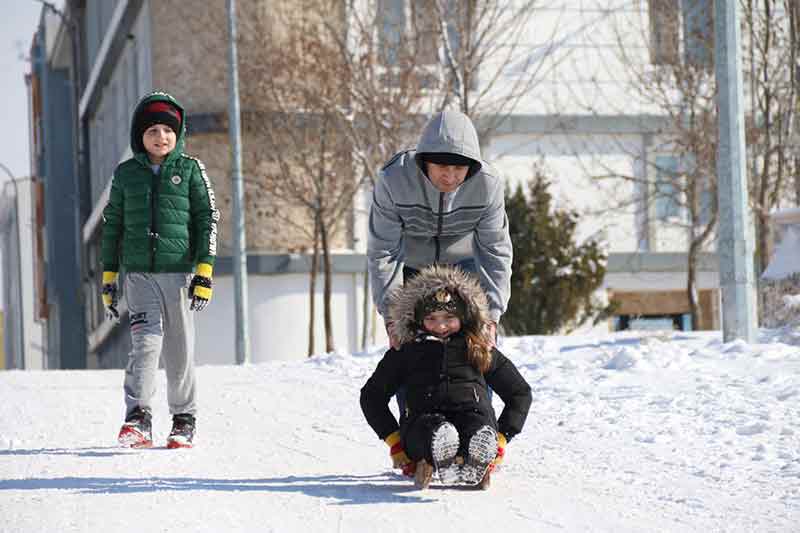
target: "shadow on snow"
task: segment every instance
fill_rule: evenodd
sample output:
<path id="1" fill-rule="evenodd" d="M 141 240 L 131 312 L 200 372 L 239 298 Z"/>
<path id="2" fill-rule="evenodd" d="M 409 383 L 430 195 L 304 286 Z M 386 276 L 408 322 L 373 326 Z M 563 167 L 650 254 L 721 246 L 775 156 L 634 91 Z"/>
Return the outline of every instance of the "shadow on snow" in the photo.
<path id="1" fill-rule="evenodd" d="M 417 491 L 409 479 L 393 474 L 376 474 L 372 475 L 340 475 L 294 476 L 254 479 L 229 479 L 171 478 L 154 477 L 148 478 L 76 477 L 10 479 L 0 480 L 0 491 L 19 490 L 71 490 L 84 494 L 120 494 L 168 491 L 213 491 L 299 493 L 314 497 L 336 499 L 338 505 L 373 503 L 420 503 L 436 501 L 412 493 Z"/>
<path id="2" fill-rule="evenodd" d="M 60 455 L 58 456 L 70 455 L 80 457 L 109 457 L 121 455 L 128 455 L 132 451 L 128 449 L 123 449 L 117 446 L 111 447 L 96 447 L 74 448 L 49 448 L 27 449 L 14 449 L 0 450 L 0 456 L 24 456 L 47 455 Z"/>

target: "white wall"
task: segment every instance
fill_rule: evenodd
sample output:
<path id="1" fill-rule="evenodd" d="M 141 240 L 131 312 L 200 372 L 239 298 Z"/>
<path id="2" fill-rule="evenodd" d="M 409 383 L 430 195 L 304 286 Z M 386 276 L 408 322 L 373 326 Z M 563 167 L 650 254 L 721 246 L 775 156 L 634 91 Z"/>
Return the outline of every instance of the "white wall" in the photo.
<path id="1" fill-rule="evenodd" d="M 593 114 L 608 115 L 650 113 L 654 112 L 653 106 L 630 91 L 630 81 L 649 66 L 647 3 L 622 0 L 556 0 L 548 2 L 537 2 L 528 29 L 520 40 L 519 34 L 505 34 L 509 42 L 500 44 L 502 53 L 495 56 L 497 63 L 492 66 L 491 61 L 480 71 L 481 81 L 488 82 L 501 62 L 505 62 L 508 53 L 512 58 L 512 65 L 493 87 L 490 94 L 499 96 L 518 80 L 521 73 L 535 73 L 537 84 L 519 103 L 516 112 L 530 114 Z"/>
<path id="2" fill-rule="evenodd" d="M 252 275 L 248 275 L 249 322 L 250 345 L 252 363 L 274 360 L 301 359 L 307 357 L 308 339 L 308 274 Z M 197 315 L 196 359 L 199 364 L 234 364 L 236 355 L 232 276 L 217 276 L 215 280 L 213 300 L 205 310 Z M 358 274 L 335 274 L 332 292 L 332 317 L 334 325 L 334 341 L 337 351 L 348 352 L 360 351 L 363 296 L 363 277 Z M 315 353 L 325 353 L 322 307 L 322 276 L 318 280 L 317 315 L 315 327 Z M 377 317 L 375 342 L 380 345 L 387 344 L 382 318 Z"/>
<path id="3" fill-rule="evenodd" d="M 4 183 L 3 194 L 3 204 L 13 211 L 16 205 L 19 209 L 18 217 L 20 245 L 19 254 L 21 280 L 17 279 L 18 268 L 17 264 L 18 260 L 15 246 L 9 256 L 4 258 L 4 262 L 10 267 L 7 273 L 13 284 L 10 290 L 17 291 L 20 283 L 22 296 L 22 323 L 24 335 L 24 368 L 31 370 L 42 370 L 45 366 L 43 329 L 41 323 L 37 322 L 34 317 L 35 296 L 34 291 L 33 262 L 34 231 L 32 219 L 32 193 L 31 180 L 27 178 L 17 178 L 18 202 L 14 199 L 15 190 L 10 182 Z M 15 234 L 9 235 L 10 239 L 17 241 L 16 225 L 11 230 Z M 5 308 L 6 313 L 20 313 L 19 309 Z M 15 334 L 6 330 L 5 335 Z"/>
<path id="4" fill-rule="evenodd" d="M 636 272 L 632 273 L 608 273 L 604 280 L 603 288 L 608 290 L 625 291 L 685 291 L 687 286 L 687 274 L 683 272 Z M 697 275 L 698 290 L 714 289 L 719 288 L 719 273 L 713 272 L 699 271 Z"/>
<path id="5" fill-rule="evenodd" d="M 590 237 L 602 239 L 609 244 L 609 252 L 637 252 L 642 236 L 634 204 L 619 208 L 614 206 L 628 204 L 638 193 L 631 182 L 595 179 L 591 177 L 613 174 L 640 176 L 643 169 L 640 162 L 642 146 L 640 137 L 635 135 L 592 135 L 543 134 L 539 135 L 506 135 L 492 138 L 485 151 L 487 157 L 498 169 L 511 187 L 516 188 L 518 183 L 524 183 L 531 178 L 534 165 L 541 161 L 552 184 L 551 188 L 556 208 L 577 210 L 582 216 L 575 236 L 578 242 Z"/>

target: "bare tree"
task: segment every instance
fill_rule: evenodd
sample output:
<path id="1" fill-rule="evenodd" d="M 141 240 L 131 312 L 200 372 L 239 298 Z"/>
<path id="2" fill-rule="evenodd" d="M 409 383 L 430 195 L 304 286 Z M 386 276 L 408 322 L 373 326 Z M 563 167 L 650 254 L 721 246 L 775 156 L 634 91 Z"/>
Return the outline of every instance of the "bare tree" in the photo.
<path id="1" fill-rule="evenodd" d="M 627 9 L 635 19 L 624 19 L 614 27 L 617 43 L 613 67 L 622 70 L 616 78 L 625 88 L 625 102 L 606 100 L 604 104 L 624 116 L 635 104 L 661 118 L 661 125 L 650 130 L 648 153 L 670 154 L 671 158 L 643 157 L 641 151 L 627 151 L 632 158 L 641 162 L 642 172 L 637 175 L 622 175 L 610 167 L 602 176 L 593 170 L 594 178 L 634 182 L 640 196 L 621 198 L 607 209 L 614 210 L 635 208 L 641 212 L 640 219 L 663 228 L 673 227 L 684 230 L 687 255 L 687 295 L 693 322 L 700 325 L 703 321 L 696 288 L 699 253 L 713 245 L 718 219 L 716 164 L 717 138 L 716 84 L 714 75 L 713 4 L 709 1 L 649 0 L 644 8 L 640 2 L 632 1 Z M 787 197 L 788 177 L 795 175 L 788 124 L 797 100 L 789 66 L 796 49 L 791 46 L 792 18 L 785 13 L 795 3 L 790 0 L 742 0 L 745 47 L 743 55 L 748 94 L 752 96 L 751 107 L 746 113 L 748 155 L 750 162 L 750 205 L 756 214 L 760 268 L 766 267 L 767 214 Z M 603 95 L 603 88 L 597 83 L 595 95 Z M 619 142 L 622 151 L 628 150 Z"/>
<path id="2" fill-rule="evenodd" d="M 765 270 L 769 260 L 767 243 L 769 231 L 769 212 L 785 203 L 785 198 L 793 198 L 797 190 L 796 175 L 797 171 L 796 148 L 792 135 L 792 124 L 797 112 L 797 92 L 794 68 L 797 52 L 793 34 L 796 29 L 797 2 L 785 2 L 781 0 L 745 0 L 743 7 L 745 31 L 748 36 L 746 55 L 750 64 L 746 72 L 748 85 L 751 89 L 752 105 L 748 119 L 749 126 L 747 133 L 748 156 L 751 162 L 750 196 L 756 224 L 758 266 L 761 271 Z"/>
<path id="3" fill-rule="evenodd" d="M 398 150 L 412 146 L 425 119 L 431 113 L 455 105 L 474 120 L 479 128 L 479 136 L 484 140 L 510 114 L 539 80 L 540 73 L 552 48 L 533 50 L 526 40 L 527 31 L 535 13 L 535 2 L 504 0 L 418 0 L 406 2 L 375 0 L 351 3 L 347 38 L 349 42 L 339 42 L 352 82 L 349 107 L 345 108 L 342 123 L 351 127 L 344 134 L 352 146 L 357 168 L 368 175 L 367 192 L 374 183 L 380 168 Z M 366 318 L 368 286 L 365 270 L 364 313 Z M 366 321 L 362 336 L 362 344 L 366 344 Z"/>
<path id="4" fill-rule="evenodd" d="M 314 253 L 318 243 L 325 280 L 323 288 L 327 351 L 333 349 L 330 309 L 330 249 L 333 240 L 344 246 L 346 233 L 352 229 L 352 208 L 357 194 L 368 195 L 383 164 L 402 149 L 411 147 L 428 115 L 456 101 L 467 114 L 489 117 L 483 135 L 508 115 L 535 81 L 537 72 L 523 30 L 533 15 L 533 1 L 475 0 L 464 2 L 433 0 L 402 2 L 375 0 L 303 0 L 256 7 L 254 15 L 242 22 L 249 27 L 242 47 L 263 52 L 243 56 L 240 69 L 243 82 L 242 96 L 246 110 L 244 124 L 261 143 L 247 148 L 254 156 L 256 171 L 248 189 L 254 205 L 278 207 L 267 211 L 295 233 L 294 242 L 303 242 Z M 368 293 L 365 289 L 363 343 L 367 336 Z M 316 259 L 312 259 L 311 290 L 315 291 Z M 313 353 L 313 315 L 309 335 L 309 353 Z M 467 80 L 458 86 L 456 79 Z M 514 76 L 505 75 L 516 68 Z"/>
<path id="5" fill-rule="evenodd" d="M 334 350 L 331 308 L 331 245 L 336 236 L 341 234 L 353 194 L 361 184 L 350 172 L 351 155 L 337 131 L 336 117 L 325 104 L 332 101 L 341 105 L 346 102 L 345 80 L 341 76 L 341 62 L 324 33 L 323 13 L 333 14 L 342 29 L 342 18 L 337 16 L 336 2 L 304 0 L 297 5 L 279 4 L 269 13 L 263 12 L 245 22 L 250 26 L 246 34 L 250 40 L 246 46 L 260 46 L 264 52 L 241 64 L 242 77 L 249 81 L 243 99 L 250 104 L 243 124 L 260 142 L 247 148 L 257 162 L 257 169 L 249 189 L 254 200 L 271 206 L 270 213 L 297 236 L 295 240 L 310 243 L 313 255 L 310 284 L 311 314 L 309 325 L 309 356 L 314 352 L 314 302 L 316 286 L 317 250 L 321 251 L 323 282 L 323 318 L 325 330 L 325 350 Z"/>
<path id="6" fill-rule="evenodd" d="M 476 121 L 480 139 L 489 138 L 501 123 L 514 113 L 521 101 L 533 91 L 545 73 L 557 65 L 557 61 L 546 62 L 554 56 L 559 45 L 555 38 L 559 24 L 554 24 L 549 30 L 549 34 L 541 34 L 542 26 L 535 26 L 539 2 L 532 0 L 513 1 L 509 0 L 428 0 L 434 4 L 435 20 L 434 29 L 441 44 L 442 68 L 439 83 L 439 99 L 436 105 L 437 109 L 455 106 Z M 532 28 L 537 28 L 536 39 L 547 44 L 536 46 L 530 39 Z"/>
<path id="7" fill-rule="evenodd" d="M 698 12 L 693 14 L 697 19 L 690 21 L 682 20 L 677 0 L 649 0 L 647 10 L 638 9 L 635 1 L 628 8 L 636 20 L 621 18 L 613 29 L 617 40 L 615 64 L 623 69 L 618 83 L 625 85 L 626 102 L 605 102 L 622 116 L 626 114 L 633 101 L 661 116 L 660 125 L 650 132 L 649 152 L 667 157 L 643 157 L 641 152 L 629 152 L 632 158 L 641 162 L 641 173 L 622 175 L 616 170 L 608 168 L 605 174 L 595 175 L 598 180 L 622 180 L 634 184 L 640 195 L 621 198 L 607 208 L 611 210 L 634 208 L 641 211 L 640 219 L 649 221 L 651 237 L 655 226 L 663 228 L 670 227 L 681 230 L 687 246 L 687 277 L 686 292 L 693 323 L 698 326 L 704 323 L 697 285 L 697 272 L 700 254 L 712 240 L 718 220 L 717 183 L 716 177 L 717 117 L 715 101 L 716 89 L 713 67 L 713 38 L 711 17 Z M 680 27 L 685 29 L 683 47 L 679 47 Z M 596 83 L 597 94 L 603 94 L 603 89 Z"/>
<path id="8" fill-rule="evenodd" d="M 397 66 L 389 68 L 385 50 L 375 45 L 375 10 L 357 11 L 353 2 L 345 3 L 329 0 L 303 0 L 298 3 L 282 3 L 247 20 L 248 47 L 256 47 L 264 51 L 241 64 L 242 78 L 249 80 L 248 91 L 243 97 L 251 111 L 245 124 L 260 141 L 260 145 L 248 147 L 258 165 L 250 187 L 254 201 L 273 206 L 271 213 L 295 234 L 294 242 L 305 242 L 312 252 L 310 279 L 311 316 L 309 323 L 309 356 L 314 352 L 314 318 L 317 266 L 320 262 L 323 274 L 323 310 L 326 351 L 334 350 L 331 308 L 331 250 L 333 246 L 348 247 L 347 232 L 353 230 L 351 213 L 356 195 L 370 189 L 383 162 L 405 144 L 410 132 L 418 129 L 418 105 L 422 82 L 414 63 L 415 42 L 406 42 L 402 54 L 394 59 Z"/>
<path id="9" fill-rule="evenodd" d="M 790 62 L 794 70 L 790 85 L 791 92 L 794 96 L 794 103 L 793 108 L 795 111 L 791 124 L 791 128 L 793 136 L 792 143 L 794 146 L 794 188 L 795 204 L 800 206 L 800 116 L 798 116 L 798 110 L 800 110 L 800 55 L 797 48 L 800 47 L 800 3 L 794 0 L 786 0 L 785 5 L 788 14 L 789 32 Z"/>

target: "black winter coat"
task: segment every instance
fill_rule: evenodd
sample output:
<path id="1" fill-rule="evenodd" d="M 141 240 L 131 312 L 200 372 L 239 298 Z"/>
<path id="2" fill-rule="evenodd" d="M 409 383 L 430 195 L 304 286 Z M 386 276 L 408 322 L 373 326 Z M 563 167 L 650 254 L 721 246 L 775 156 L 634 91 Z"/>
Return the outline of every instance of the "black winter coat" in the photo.
<path id="1" fill-rule="evenodd" d="M 494 348 L 489 370 L 483 375 L 468 362 L 466 338 L 458 334 L 442 341 L 431 337 L 421 338 L 405 344 L 398 350 L 388 350 L 361 391 L 360 402 L 365 418 L 381 440 L 398 429 L 399 425 L 389 408 L 389 401 L 402 386 L 406 388 L 406 412 L 401 414 L 400 424 L 405 426 L 424 413 L 454 413 L 472 410 L 484 416 L 486 422 L 510 440 L 522 430 L 532 401 L 530 387 L 512 362 Z M 495 420 L 495 414 L 488 396 L 487 385 L 500 396 L 505 405 L 499 419 Z"/>

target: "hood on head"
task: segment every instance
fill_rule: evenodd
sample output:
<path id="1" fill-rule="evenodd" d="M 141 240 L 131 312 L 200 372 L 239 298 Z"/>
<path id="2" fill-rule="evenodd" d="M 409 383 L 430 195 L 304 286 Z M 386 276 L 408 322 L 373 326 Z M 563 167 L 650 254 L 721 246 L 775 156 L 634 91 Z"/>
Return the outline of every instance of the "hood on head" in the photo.
<path id="1" fill-rule="evenodd" d="M 391 293 L 388 304 L 389 318 L 392 323 L 392 331 L 403 344 L 414 339 L 421 327 L 415 316 L 418 303 L 442 290 L 452 293 L 456 293 L 465 304 L 465 316 L 462 322 L 462 331 L 482 332 L 489 321 L 488 300 L 475 275 L 468 273 L 457 267 L 438 265 L 433 265 L 423 269 L 412 279 Z"/>
<path id="2" fill-rule="evenodd" d="M 185 131 L 186 131 L 186 114 L 183 108 L 174 97 L 165 92 L 159 91 L 154 91 L 142 98 L 137 105 L 132 116 L 130 130 L 130 144 L 133 154 L 140 154 L 145 153 L 145 149 L 142 140 L 141 135 L 137 135 L 137 124 L 145 108 L 150 104 L 154 102 L 164 102 L 173 106 L 178 109 L 182 118 L 180 127 L 180 131 L 176 131 L 176 146 L 173 152 L 179 153 L 183 152 Z"/>
<path id="3" fill-rule="evenodd" d="M 428 122 L 424 128 L 416 148 L 415 160 L 421 171 L 427 175 L 423 160 L 424 154 L 433 153 L 447 153 L 460 155 L 473 161 L 467 175 L 467 179 L 479 171 L 483 165 L 477 132 L 472 122 L 467 115 L 455 110 L 447 110 L 436 114 Z"/>

